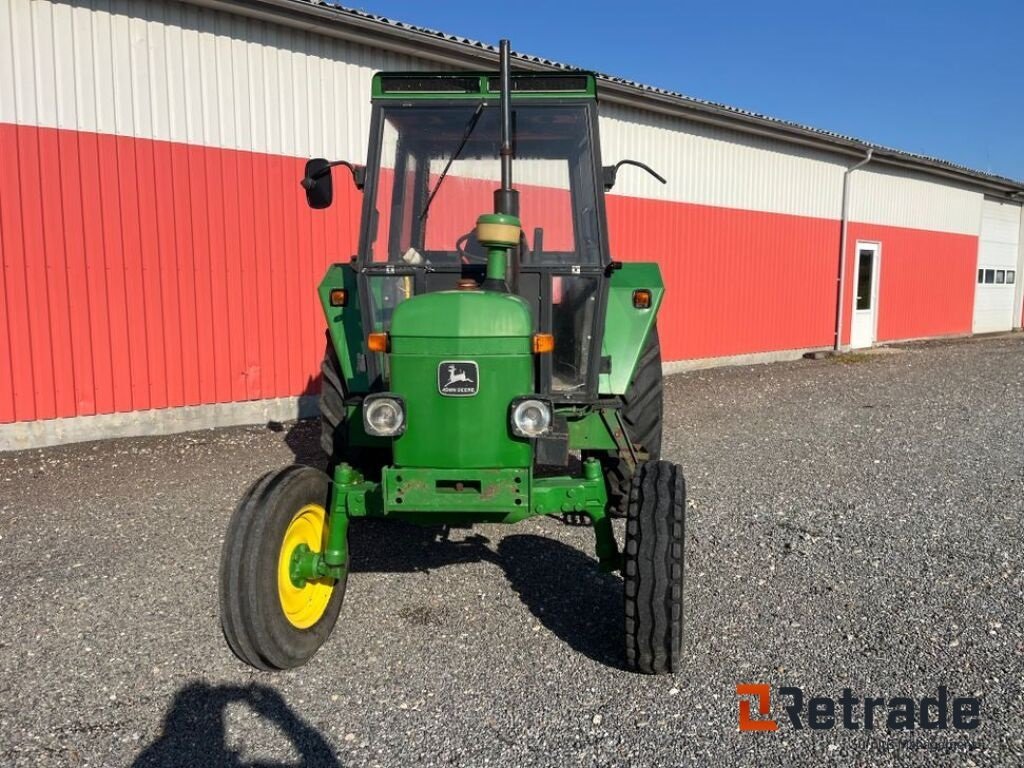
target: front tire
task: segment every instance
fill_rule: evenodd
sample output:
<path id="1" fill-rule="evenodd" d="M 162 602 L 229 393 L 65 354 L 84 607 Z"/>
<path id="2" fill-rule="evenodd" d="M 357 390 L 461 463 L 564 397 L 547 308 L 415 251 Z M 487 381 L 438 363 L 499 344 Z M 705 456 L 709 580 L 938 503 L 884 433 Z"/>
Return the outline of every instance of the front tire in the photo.
<path id="1" fill-rule="evenodd" d="M 624 568 L 626 657 L 629 668 L 645 674 L 663 674 L 680 669 L 683 625 L 683 581 L 686 493 L 685 481 L 680 466 L 666 461 L 641 463 L 632 479 L 627 514 Z"/>
<path id="2" fill-rule="evenodd" d="M 329 482 L 325 474 L 311 467 L 294 465 L 262 477 L 246 492 L 232 516 L 222 549 L 220 573 L 220 603 L 222 628 L 229 647 L 243 661 L 261 670 L 280 670 L 300 666 L 311 658 L 330 635 L 340 611 L 346 587 L 346 577 L 338 580 L 323 578 L 309 581 L 299 589 L 290 580 L 287 569 L 291 554 L 298 545 L 304 544 L 314 551 L 322 552 L 327 533 L 329 496 Z"/>

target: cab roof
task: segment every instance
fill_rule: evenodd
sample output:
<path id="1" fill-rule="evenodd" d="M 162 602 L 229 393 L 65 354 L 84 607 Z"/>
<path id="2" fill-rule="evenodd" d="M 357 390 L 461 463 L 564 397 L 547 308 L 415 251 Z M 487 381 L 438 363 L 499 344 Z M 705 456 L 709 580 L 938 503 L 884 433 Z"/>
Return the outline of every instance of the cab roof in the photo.
<path id="1" fill-rule="evenodd" d="M 372 96 L 374 100 L 445 99 L 496 99 L 500 97 L 499 74 L 492 72 L 427 73 L 423 72 L 382 72 L 374 74 L 372 82 Z M 596 78 L 592 73 L 582 72 L 560 73 L 534 72 L 512 72 L 511 77 L 512 98 L 596 99 Z"/>

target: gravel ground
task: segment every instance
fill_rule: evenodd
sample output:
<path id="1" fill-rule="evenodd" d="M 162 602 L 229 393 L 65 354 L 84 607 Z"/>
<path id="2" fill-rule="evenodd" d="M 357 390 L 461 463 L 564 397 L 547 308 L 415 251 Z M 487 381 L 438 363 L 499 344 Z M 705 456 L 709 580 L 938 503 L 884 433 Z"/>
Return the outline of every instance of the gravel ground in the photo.
<path id="1" fill-rule="evenodd" d="M 684 374 L 666 380 L 666 455 L 687 468 L 690 496 L 685 671 L 672 677 L 640 677 L 621 670 L 621 580 L 595 570 L 591 531 L 547 519 L 454 532 L 448 542 L 404 525 L 362 520 L 352 527 L 353 573 L 341 619 L 330 642 L 306 668 L 283 674 L 255 673 L 234 659 L 219 633 L 216 582 L 221 541 L 234 500 L 263 471 L 294 460 L 316 461 L 316 430 L 311 424 L 242 428 L 0 455 L 0 577 L 4 585 L 0 630 L 0 762 L 3 766 L 295 764 L 360 766 L 459 765 L 1012 765 L 1024 765 L 1024 620 L 1021 615 L 1024 517 L 1024 337 L 916 345 L 891 353 Z M 952 694 L 982 697 L 982 725 L 976 731 L 794 730 L 784 721 L 776 733 L 738 733 L 735 687 L 739 681 L 801 686 L 808 695 L 927 695 L 945 684 Z"/>

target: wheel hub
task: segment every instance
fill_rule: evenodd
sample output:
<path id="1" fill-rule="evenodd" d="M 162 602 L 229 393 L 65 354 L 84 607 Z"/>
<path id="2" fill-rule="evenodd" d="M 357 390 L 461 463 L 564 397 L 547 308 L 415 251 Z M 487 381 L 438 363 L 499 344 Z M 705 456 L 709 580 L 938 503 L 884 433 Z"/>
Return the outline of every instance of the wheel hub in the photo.
<path id="1" fill-rule="evenodd" d="M 298 628 L 305 629 L 315 624 L 324 615 L 335 584 L 333 579 L 321 576 L 319 569 L 320 553 L 324 548 L 326 536 L 326 514 L 323 506 L 312 504 L 303 507 L 294 515 L 285 532 L 280 551 L 278 566 L 278 594 L 282 609 L 289 623 Z"/>

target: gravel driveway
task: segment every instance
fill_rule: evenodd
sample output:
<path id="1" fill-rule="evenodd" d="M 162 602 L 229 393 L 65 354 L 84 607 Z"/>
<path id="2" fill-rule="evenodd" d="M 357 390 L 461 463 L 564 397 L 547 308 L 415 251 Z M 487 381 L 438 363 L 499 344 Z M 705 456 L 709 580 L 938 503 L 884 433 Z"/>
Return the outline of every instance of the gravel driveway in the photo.
<path id="1" fill-rule="evenodd" d="M 311 424 L 242 428 L 0 455 L 0 766 L 297 764 L 358 766 L 497 765 L 1021 765 L 1024 761 L 1024 601 L 1024 336 L 910 346 L 891 353 L 684 374 L 666 380 L 666 456 L 685 465 L 690 489 L 685 671 L 672 677 L 641 677 L 621 670 L 621 579 L 595 570 L 591 531 L 545 518 L 510 527 L 486 525 L 434 542 L 432 532 L 392 523 L 359 520 L 352 529 L 353 571 L 342 616 L 331 640 L 307 668 L 275 675 L 252 672 L 234 659 L 220 635 L 215 586 L 221 541 L 235 498 L 263 471 L 291 461 L 316 461 L 316 429 Z M 808 695 L 923 696 L 945 684 L 952 695 L 982 697 L 981 726 L 975 731 L 794 730 L 784 721 L 775 733 L 738 733 L 736 684 L 740 682 L 800 686 Z"/>

